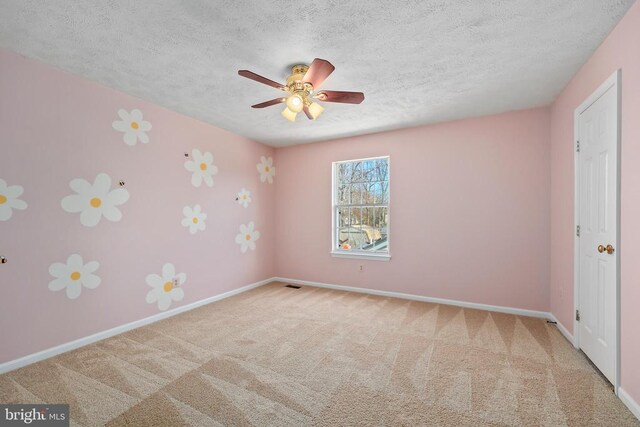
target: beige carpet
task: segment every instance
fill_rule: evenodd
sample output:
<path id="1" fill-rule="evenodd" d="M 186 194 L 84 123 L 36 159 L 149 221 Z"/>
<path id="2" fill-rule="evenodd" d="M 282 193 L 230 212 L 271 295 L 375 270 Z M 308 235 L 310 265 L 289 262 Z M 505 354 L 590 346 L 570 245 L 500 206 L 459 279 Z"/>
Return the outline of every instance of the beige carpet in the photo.
<path id="1" fill-rule="evenodd" d="M 477 426 L 482 425 L 625 426 L 640 425 L 580 352 L 575 351 L 554 326 L 547 325 L 544 320 L 433 304 L 308 287 L 296 290 L 274 283 L 233 297 L 0 376 L 0 401 L 4 403 L 70 403 L 72 425 L 146 426 L 217 425 L 297 426 L 312 425 L 429 425 Z"/>

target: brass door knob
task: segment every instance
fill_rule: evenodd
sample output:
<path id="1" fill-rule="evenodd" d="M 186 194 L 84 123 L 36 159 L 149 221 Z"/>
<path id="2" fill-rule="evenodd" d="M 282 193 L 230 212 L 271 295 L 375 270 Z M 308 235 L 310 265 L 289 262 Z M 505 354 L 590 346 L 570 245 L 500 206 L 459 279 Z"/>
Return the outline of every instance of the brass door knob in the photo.
<path id="1" fill-rule="evenodd" d="M 599 253 L 603 253 L 606 251 L 609 255 L 613 254 L 615 250 L 612 245 L 611 246 L 610 244 L 605 247 L 604 245 L 599 245 L 597 249 Z"/>

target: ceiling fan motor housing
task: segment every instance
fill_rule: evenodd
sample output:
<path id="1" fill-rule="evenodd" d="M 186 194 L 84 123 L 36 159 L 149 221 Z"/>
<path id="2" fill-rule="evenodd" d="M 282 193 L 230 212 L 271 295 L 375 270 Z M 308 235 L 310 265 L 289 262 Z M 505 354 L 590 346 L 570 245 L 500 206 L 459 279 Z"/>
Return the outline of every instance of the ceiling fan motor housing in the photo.
<path id="1" fill-rule="evenodd" d="M 293 94 L 299 95 L 305 102 L 305 104 L 309 103 L 308 98 L 313 91 L 313 86 L 307 82 L 303 82 L 304 77 L 310 66 L 303 64 L 298 64 L 291 67 L 292 74 L 287 78 L 286 86 L 289 92 Z"/>
<path id="2" fill-rule="evenodd" d="M 292 65 L 291 70 L 292 74 L 300 74 L 305 75 L 309 68 L 309 66 L 305 64 L 298 64 L 293 66 Z"/>

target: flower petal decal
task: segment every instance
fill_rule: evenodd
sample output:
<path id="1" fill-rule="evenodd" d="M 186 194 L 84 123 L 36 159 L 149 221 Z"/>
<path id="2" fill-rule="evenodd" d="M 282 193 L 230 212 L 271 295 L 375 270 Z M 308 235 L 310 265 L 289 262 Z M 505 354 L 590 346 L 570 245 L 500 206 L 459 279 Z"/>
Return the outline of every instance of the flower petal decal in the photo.
<path id="1" fill-rule="evenodd" d="M 265 158 L 263 155 L 261 158 L 261 163 L 257 164 L 257 169 L 260 174 L 260 179 L 262 183 L 266 181 L 270 184 L 274 183 L 273 182 L 273 178 L 276 171 L 273 165 L 273 160 L 271 157 Z"/>
<path id="2" fill-rule="evenodd" d="M 68 186 L 78 194 L 69 195 L 63 198 L 61 202 L 62 208 L 67 212 L 72 213 L 76 213 L 80 212 L 80 221 L 82 225 L 89 227 L 96 226 L 104 216 L 107 220 L 116 222 L 121 220 L 122 216 L 121 212 L 116 206 L 123 204 L 129 199 L 129 192 L 123 188 L 118 188 L 111 190 L 111 178 L 106 173 L 101 173 L 96 176 L 93 184 L 83 179 L 79 178 L 73 179 Z"/>
<path id="3" fill-rule="evenodd" d="M 0 179 L 0 221 L 7 221 L 12 217 L 13 209 L 19 210 L 23 210 L 27 208 L 27 203 L 17 197 L 22 195 L 24 191 L 23 187 L 19 185 L 8 186 L 6 182 L 2 179 Z"/>
<path id="4" fill-rule="evenodd" d="M 144 121 L 142 111 L 135 109 L 129 112 L 123 109 L 119 109 L 118 114 L 121 120 L 112 122 L 112 127 L 116 130 L 123 132 L 123 139 L 126 144 L 132 146 L 136 145 L 138 141 L 144 144 L 149 143 L 149 138 L 146 132 L 151 131 L 152 126 L 148 121 Z"/>
<path id="5" fill-rule="evenodd" d="M 251 200 L 251 195 L 250 191 L 244 188 L 242 188 L 238 194 L 237 192 L 237 199 L 239 204 L 246 208 L 247 208 L 252 199 Z"/>
<path id="6" fill-rule="evenodd" d="M 48 284 L 48 288 L 52 291 L 59 291 L 66 288 L 66 294 L 69 299 L 75 299 L 79 297 L 83 287 L 90 289 L 95 289 L 101 284 L 101 278 L 94 274 L 99 267 L 99 262 L 92 261 L 85 264 L 81 256 L 77 254 L 73 254 L 68 257 L 66 264 L 58 262 L 51 264 L 49 268 L 49 272 L 55 279 Z"/>
<path id="7" fill-rule="evenodd" d="M 149 304 L 157 303 L 159 310 L 167 310 L 173 301 L 181 301 L 184 297 L 184 293 L 182 286 L 186 280 L 186 274 L 182 273 L 176 274 L 174 264 L 167 263 L 163 266 L 161 275 L 155 274 L 149 274 L 146 278 L 146 282 L 152 289 L 147 293 L 146 302 Z"/>
<path id="8" fill-rule="evenodd" d="M 240 244 L 241 253 L 246 253 L 248 249 L 255 250 L 256 246 L 255 241 L 259 239 L 260 235 L 259 231 L 254 230 L 254 222 L 250 222 L 246 225 L 240 225 L 240 233 L 236 237 L 236 243 Z"/>
<path id="9" fill-rule="evenodd" d="M 209 152 L 202 153 L 197 149 L 193 149 L 190 160 L 186 161 L 184 165 L 186 169 L 192 173 L 192 177 L 191 182 L 193 186 L 200 187 L 203 181 L 210 187 L 214 186 L 213 175 L 218 174 L 218 168 L 213 163 L 213 155 Z"/>
<path id="10" fill-rule="evenodd" d="M 201 212 L 201 205 L 196 205 L 192 208 L 186 205 L 183 209 L 183 213 L 184 217 L 181 223 L 184 227 L 188 227 L 191 234 L 195 234 L 196 232 L 205 230 L 206 226 L 205 221 L 207 217 L 206 213 Z"/>

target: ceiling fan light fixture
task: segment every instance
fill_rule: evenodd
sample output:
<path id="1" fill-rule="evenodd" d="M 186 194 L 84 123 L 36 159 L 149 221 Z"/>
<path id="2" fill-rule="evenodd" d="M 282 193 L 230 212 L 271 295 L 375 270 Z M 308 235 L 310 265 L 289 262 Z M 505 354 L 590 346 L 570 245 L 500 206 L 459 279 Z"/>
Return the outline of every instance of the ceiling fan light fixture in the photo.
<path id="1" fill-rule="evenodd" d="M 287 108 L 291 111 L 295 113 L 299 113 L 303 109 L 304 105 L 304 101 L 302 97 L 300 95 L 296 94 L 292 94 L 287 100 L 286 102 Z"/>
<path id="2" fill-rule="evenodd" d="M 336 68 L 328 61 L 316 57 L 310 65 L 302 64 L 297 64 L 291 67 L 291 74 L 287 77 L 285 85 L 266 78 L 248 70 L 239 70 L 238 75 L 283 91 L 287 95 L 250 106 L 254 108 L 263 108 L 283 103 L 287 104 L 286 108 L 282 111 L 281 115 L 291 122 L 295 121 L 297 114 L 303 111 L 308 119 L 315 120 L 323 113 L 325 107 L 314 101 L 338 103 L 359 104 L 364 101 L 364 94 L 360 92 L 318 90 L 323 83 Z"/>
<path id="3" fill-rule="evenodd" d="M 309 105 L 308 109 L 309 113 L 315 121 L 322 113 L 324 111 L 324 107 L 322 107 L 319 103 L 315 102 L 313 102 Z"/>
<path id="4" fill-rule="evenodd" d="M 297 114 L 297 112 L 291 111 L 288 107 L 284 107 L 286 108 L 281 113 L 283 117 L 292 122 L 295 122 Z"/>

